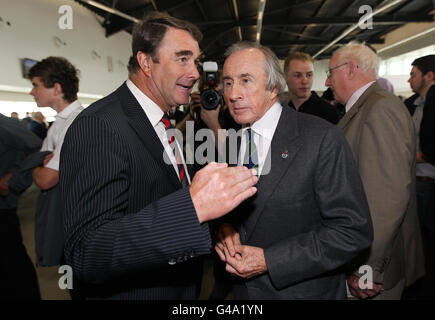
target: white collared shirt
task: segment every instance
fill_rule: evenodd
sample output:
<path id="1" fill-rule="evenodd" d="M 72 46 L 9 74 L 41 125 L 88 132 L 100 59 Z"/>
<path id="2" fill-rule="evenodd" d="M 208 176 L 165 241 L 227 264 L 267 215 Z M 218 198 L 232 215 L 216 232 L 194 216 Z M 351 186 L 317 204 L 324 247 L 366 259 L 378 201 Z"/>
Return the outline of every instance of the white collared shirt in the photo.
<path id="1" fill-rule="evenodd" d="M 258 159 L 258 171 L 257 175 L 267 174 L 270 169 L 270 162 L 268 167 L 265 167 L 266 158 L 271 146 L 272 139 L 278 123 L 282 110 L 282 106 L 279 102 L 275 102 L 269 110 L 258 120 L 251 126 L 252 136 L 257 149 Z M 243 161 L 245 157 L 247 142 L 247 137 L 246 130 L 250 127 L 244 127 L 242 130 L 242 135 L 238 161 L 238 165 L 243 165 Z"/>
<path id="2" fill-rule="evenodd" d="M 169 158 L 171 162 L 178 177 L 179 177 L 178 166 L 175 157 L 174 153 L 171 148 L 169 144 L 169 140 L 165 126 L 161 120 L 164 114 L 161 108 L 138 88 L 129 78 L 126 82 L 127 86 L 134 96 L 144 111 L 154 129 L 162 144 L 164 148 L 166 154 Z M 180 153 L 185 171 L 186 176 L 190 185 L 191 182 L 190 177 L 186 166 L 182 150 L 179 145 L 177 140 L 175 140 L 178 149 Z"/>
<path id="3" fill-rule="evenodd" d="M 371 81 L 360 88 L 354 92 L 347 102 L 345 108 L 346 112 L 348 112 L 351 108 L 357 101 L 364 92 L 376 81 Z"/>
<path id="4" fill-rule="evenodd" d="M 46 167 L 59 171 L 60 154 L 65 135 L 69 127 L 72 123 L 76 117 L 83 109 L 83 108 L 78 100 L 76 100 L 60 112 L 55 116 L 56 120 L 50 127 L 44 140 L 40 151 L 52 151 L 54 154 L 52 159 L 47 163 Z"/>

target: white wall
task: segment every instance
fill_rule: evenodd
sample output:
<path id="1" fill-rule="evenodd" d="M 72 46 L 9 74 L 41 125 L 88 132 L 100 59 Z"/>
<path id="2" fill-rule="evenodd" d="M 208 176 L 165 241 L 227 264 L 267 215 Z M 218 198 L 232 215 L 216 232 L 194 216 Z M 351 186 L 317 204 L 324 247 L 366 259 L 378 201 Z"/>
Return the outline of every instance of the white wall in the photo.
<path id="1" fill-rule="evenodd" d="M 69 0 L 0 0 L 0 100 L 7 100 L 15 96 L 14 100 L 33 101 L 33 98 L 26 93 L 31 87 L 29 80 L 23 78 L 20 59 L 25 58 L 40 60 L 51 55 L 65 57 L 81 71 L 80 80 L 80 95 L 85 103 L 90 102 L 109 93 L 118 87 L 127 77 L 127 64 L 131 51 L 131 35 L 123 31 L 108 38 L 105 37 L 105 30 L 99 23 L 96 15 L 75 1 Z M 60 5 L 70 5 L 73 10 L 73 30 L 60 30 L 58 23 L 63 14 L 58 14 Z M 113 65 L 113 72 L 108 71 L 108 56 L 112 57 Z M 56 36 L 67 45 L 56 46 L 54 39 Z M 100 58 L 91 55 L 95 50 Z M 91 94 L 88 96 L 83 98 L 83 94 Z M 12 89 L 5 88 L 10 85 Z M 9 93 L 16 90 L 14 94 Z"/>

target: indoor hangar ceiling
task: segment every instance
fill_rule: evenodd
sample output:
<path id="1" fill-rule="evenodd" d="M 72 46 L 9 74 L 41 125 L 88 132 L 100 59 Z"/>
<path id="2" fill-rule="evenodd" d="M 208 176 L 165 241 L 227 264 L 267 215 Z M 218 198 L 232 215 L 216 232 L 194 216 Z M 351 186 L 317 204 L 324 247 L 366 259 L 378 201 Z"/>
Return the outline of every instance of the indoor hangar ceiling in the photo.
<path id="1" fill-rule="evenodd" d="M 239 40 L 255 41 L 259 38 L 260 43 L 269 47 L 283 60 L 290 51 L 304 51 L 319 59 L 328 58 L 337 47 L 352 40 L 364 41 L 370 44 L 382 44 L 387 33 L 407 23 L 414 22 L 434 22 L 435 0 L 183 0 L 75 0 L 100 16 L 107 38 L 121 31 L 131 32 L 134 24 L 150 11 L 156 10 L 166 12 L 175 17 L 187 20 L 198 26 L 204 35 L 200 45 L 206 60 L 214 60 L 221 64 L 223 60 L 223 53 L 228 46 Z"/>

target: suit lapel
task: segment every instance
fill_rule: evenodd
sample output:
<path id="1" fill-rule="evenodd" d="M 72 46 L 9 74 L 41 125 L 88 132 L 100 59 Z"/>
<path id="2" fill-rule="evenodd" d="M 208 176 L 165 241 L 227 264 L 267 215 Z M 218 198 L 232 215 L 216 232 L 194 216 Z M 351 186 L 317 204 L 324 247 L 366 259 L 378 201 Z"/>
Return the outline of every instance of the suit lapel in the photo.
<path id="1" fill-rule="evenodd" d="M 378 89 L 379 85 L 376 82 L 369 86 L 369 87 L 359 98 L 346 114 L 343 117 L 338 123 L 338 125 L 341 129 L 345 129 L 348 124 L 353 117 L 357 114 L 367 98 L 372 94 L 372 92 Z"/>
<path id="2" fill-rule="evenodd" d="M 271 143 L 271 148 L 268 157 L 270 157 L 270 173 L 261 176 L 257 185 L 257 194 L 249 206 L 253 210 L 242 225 L 246 232 L 246 240 L 250 239 L 257 223 L 264 210 L 264 206 L 279 184 L 281 180 L 285 175 L 302 144 L 298 138 L 297 115 L 295 111 L 286 106 L 284 106 Z"/>
<path id="3" fill-rule="evenodd" d="M 162 167 L 169 177 L 169 179 L 177 189 L 181 186 L 179 179 L 172 165 L 166 164 L 163 159 L 164 150 L 161 142 L 144 111 L 125 83 L 118 89 L 122 107 L 129 121 L 130 125 L 136 133 L 139 138 L 156 161 Z"/>

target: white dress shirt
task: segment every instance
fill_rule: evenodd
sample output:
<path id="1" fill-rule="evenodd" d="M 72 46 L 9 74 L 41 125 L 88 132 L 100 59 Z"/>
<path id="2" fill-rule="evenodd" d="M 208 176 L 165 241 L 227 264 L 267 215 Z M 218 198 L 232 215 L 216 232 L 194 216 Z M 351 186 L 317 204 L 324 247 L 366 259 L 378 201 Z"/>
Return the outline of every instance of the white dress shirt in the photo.
<path id="1" fill-rule="evenodd" d="M 270 148 L 273 136 L 277 126 L 282 110 L 282 106 L 279 102 L 275 102 L 272 106 L 263 116 L 263 117 L 256 121 L 251 127 L 252 136 L 257 149 L 258 159 L 258 170 L 257 174 L 258 176 L 270 173 L 270 163 L 265 163 L 268 152 L 271 152 Z M 247 142 L 247 137 L 246 130 L 250 127 L 244 127 L 242 130 L 242 135 L 238 161 L 238 165 L 243 165 L 243 161 L 245 157 Z"/>
<path id="2" fill-rule="evenodd" d="M 83 108 L 78 100 L 76 100 L 60 112 L 55 116 L 56 120 L 50 127 L 44 140 L 40 151 L 52 151 L 54 154 L 52 159 L 47 163 L 46 167 L 59 171 L 60 154 L 65 135 L 69 127 L 72 123 L 76 117 L 83 109 Z"/>
<path id="3" fill-rule="evenodd" d="M 165 126 L 161 120 L 164 114 L 161 108 L 138 88 L 132 81 L 128 79 L 125 83 L 134 96 L 144 111 L 154 129 L 162 144 L 166 155 L 166 158 L 163 154 L 162 156 L 167 164 L 168 157 L 173 166 L 176 173 L 179 178 L 178 167 L 173 150 L 169 144 L 169 138 Z M 176 138 L 175 142 L 180 154 L 186 176 L 190 185 L 191 182 L 190 177 L 186 166 L 182 150 L 179 145 Z"/>

